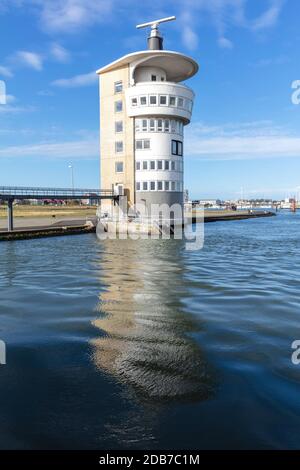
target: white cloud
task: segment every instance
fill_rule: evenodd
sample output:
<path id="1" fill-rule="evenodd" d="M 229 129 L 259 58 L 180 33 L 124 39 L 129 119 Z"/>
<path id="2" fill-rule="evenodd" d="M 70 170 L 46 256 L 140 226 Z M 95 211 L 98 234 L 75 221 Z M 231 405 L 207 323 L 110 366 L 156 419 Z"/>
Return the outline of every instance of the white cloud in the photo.
<path id="1" fill-rule="evenodd" d="M 192 124 L 187 131 L 186 144 L 186 155 L 198 158 L 212 160 L 235 160 L 280 157 L 300 157 L 300 138 L 283 128 L 273 126 L 271 122 L 265 121 L 257 122 L 237 124 L 229 124 L 222 126 L 206 126 L 201 123 Z"/>
<path id="2" fill-rule="evenodd" d="M 60 79 L 58 79 L 52 82 L 52 85 L 58 87 L 67 88 L 71 88 L 88 86 L 92 85 L 96 83 L 98 79 L 98 77 L 95 71 L 89 73 L 75 76 L 70 78 L 64 79 L 66 78 Z"/>
<path id="3" fill-rule="evenodd" d="M 233 48 L 233 42 L 227 37 L 229 28 L 233 26 L 254 31 L 261 31 L 276 25 L 283 7 L 285 0 L 269 0 L 269 6 L 265 0 L 266 8 L 261 15 L 253 19 L 249 19 L 246 14 L 246 9 L 251 0 L 200 0 L 196 1 L 192 0 L 184 0 L 182 3 L 182 13 L 179 19 L 181 24 L 182 34 L 182 39 L 186 46 L 189 47 L 188 42 L 189 37 L 192 37 L 192 45 L 197 43 L 198 37 L 197 31 L 200 19 L 204 23 L 209 21 L 213 24 L 217 32 L 218 38 L 218 45 L 222 48 Z"/>
<path id="4" fill-rule="evenodd" d="M 53 58 L 59 62 L 65 63 L 70 61 L 70 55 L 69 51 L 59 44 L 57 43 L 53 43 L 51 46 L 50 52 Z"/>
<path id="5" fill-rule="evenodd" d="M 70 159 L 80 158 L 89 159 L 94 159 L 99 158 L 99 139 L 87 139 L 85 140 L 81 140 L 65 142 L 44 142 L 32 145 L 27 145 L 13 146 L 0 149 L 0 158 L 3 157 L 11 158 L 16 157 L 22 157 L 26 158 L 31 157 L 50 158 L 57 159 L 55 158 Z"/>
<path id="6" fill-rule="evenodd" d="M 272 27 L 277 23 L 283 4 L 283 0 L 272 0 L 271 5 L 264 13 L 255 20 L 254 21 L 252 27 L 255 30 L 260 30 Z"/>
<path id="7" fill-rule="evenodd" d="M 233 43 L 228 39 L 224 37 L 220 37 L 218 40 L 218 43 L 221 48 L 228 49 L 232 49 L 233 47 Z"/>
<path id="8" fill-rule="evenodd" d="M 75 32 L 82 28 L 105 21 L 106 17 L 112 10 L 114 0 L 30 0 L 31 2 L 40 7 L 40 19 L 43 27 L 52 32 Z"/>
<path id="9" fill-rule="evenodd" d="M 13 77 L 13 74 L 9 68 L 5 66 L 0 66 L 0 76 L 5 76 L 3 77 L 9 78 Z"/>
<path id="10" fill-rule="evenodd" d="M 36 110 L 36 108 L 32 106 L 14 106 L 10 104 L 5 104 L 7 105 L 1 105 L 0 108 L 0 114 L 17 114 L 27 112 L 32 112 Z"/>
<path id="11" fill-rule="evenodd" d="M 19 51 L 14 54 L 14 55 L 12 59 L 15 63 L 29 67 L 35 69 L 33 70 L 41 71 L 43 68 L 43 59 L 41 55 L 30 51 Z"/>

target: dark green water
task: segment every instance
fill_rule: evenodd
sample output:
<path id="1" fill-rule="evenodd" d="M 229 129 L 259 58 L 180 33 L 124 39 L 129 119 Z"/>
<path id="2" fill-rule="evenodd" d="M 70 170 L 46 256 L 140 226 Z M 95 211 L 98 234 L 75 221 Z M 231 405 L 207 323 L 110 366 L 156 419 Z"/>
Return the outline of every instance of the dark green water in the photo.
<path id="1" fill-rule="evenodd" d="M 205 226 L 205 248 L 200 251 L 186 251 L 182 241 L 99 241 L 92 235 L 14 242 L 1 242 L 0 247 L 0 338 L 7 343 L 7 364 L 0 366 L 0 448 L 43 449 L 143 449 L 300 448 L 300 367 L 291 363 L 291 343 L 300 337 L 299 293 L 300 289 L 300 216 L 287 213 L 274 218 L 211 224 Z"/>

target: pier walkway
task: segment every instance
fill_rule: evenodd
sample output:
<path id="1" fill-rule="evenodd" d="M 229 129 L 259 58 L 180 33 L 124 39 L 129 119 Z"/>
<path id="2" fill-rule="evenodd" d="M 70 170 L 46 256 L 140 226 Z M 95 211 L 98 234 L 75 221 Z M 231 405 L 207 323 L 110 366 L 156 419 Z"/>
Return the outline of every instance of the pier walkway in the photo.
<path id="1" fill-rule="evenodd" d="M 111 190 L 88 189 L 68 188 L 60 188 L 26 187 L 10 187 L 4 186 L 0 188 L 0 201 L 6 201 L 8 210 L 7 213 L 7 226 L 8 232 L 12 232 L 14 228 L 13 219 L 13 204 L 15 200 L 49 200 L 53 201 L 87 199 L 97 200 L 108 199 L 116 201 L 120 198 Z"/>

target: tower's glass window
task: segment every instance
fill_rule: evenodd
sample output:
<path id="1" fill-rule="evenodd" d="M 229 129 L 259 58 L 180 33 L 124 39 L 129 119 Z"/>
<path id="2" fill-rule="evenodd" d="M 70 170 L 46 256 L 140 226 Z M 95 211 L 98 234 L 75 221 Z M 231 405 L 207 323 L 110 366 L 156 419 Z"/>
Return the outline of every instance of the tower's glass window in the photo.
<path id="1" fill-rule="evenodd" d="M 178 99 L 178 107 L 182 108 L 184 103 L 184 99 L 180 97 Z"/>
<path id="2" fill-rule="evenodd" d="M 162 170 L 163 168 L 163 164 L 162 160 L 158 160 L 157 163 L 157 170 Z"/>
<path id="3" fill-rule="evenodd" d="M 123 85 L 122 81 L 118 81 L 114 83 L 114 89 L 115 93 L 121 93 L 123 90 Z"/>
<path id="4" fill-rule="evenodd" d="M 160 101 L 160 105 L 166 106 L 167 104 L 167 96 L 165 95 L 160 95 L 159 99 Z"/>
<path id="5" fill-rule="evenodd" d="M 150 132 L 154 132 L 155 130 L 155 121 L 154 119 L 150 119 L 150 127 L 149 125 L 150 129 Z"/>
<path id="6" fill-rule="evenodd" d="M 142 106 L 146 106 L 147 104 L 147 96 L 141 96 L 140 99 L 140 105 Z"/>
<path id="7" fill-rule="evenodd" d="M 148 161 L 143 161 L 143 170 L 148 170 Z"/>
<path id="8" fill-rule="evenodd" d="M 170 122 L 167 118 L 165 121 L 165 132 L 169 132 L 170 130 Z"/>
<path id="9" fill-rule="evenodd" d="M 163 182 L 162 181 L 158 181 L 157 184 L 157 190 L 159 191 L 163 190 Z"/>
<path id="10" fill-rule="evenodd" d="M 119 101 L 116 101 L 115 104 L 115 112 L 122 112 L 123 110 L 123 103 L 120 99 Z"/>
<path id="11" fill-rule="evenodd" d="M 143 144 L 142 140 L 136 140 L 136 147 L 135 145 L 136 150 L 142 150 L 143 148 Z"/>
<path id="12" fill-rule="evenodd" d="M 150 140 L 148 139 L 144 139 L 143 144 L 144 144 L 143 147 L 145 149 L 150 149 Z"/>
<path id="13" fill-rule="evenodd" d="M 136 182 L 136 190 L 139 191 L 140 191 L 140 182 Z"/>
<path id="14" fill-rule="evenodd" d="M 174 181 L 171 182 L 171 187 L 172 191 L 175 191 L 176 189 L 176 182 Z"/>
<path id="15" fill-rule="evenodd" d="M 142 130 L 143 132 L 147 132 L 148 128 L 148 121 L 147 119 L 143 119 L 142 122 Z"/>
<path id="16" fill-rule="evenodd" d="M 151 81 L 156 81 L 157 80 L 157 76 L 155 75 L 151 75 Z"/>
<path id="17" fill-rule="evenodd" d="M 170 96 L 169 99 L 169 105 L 172 106 L 176 106 L 176 97 L 174 96 Z"/>
<path id="18" fill-rule="evenodd" d="M 155 95 L 150 95 L 149 101 L 150 99 L 150 105 L 157 105 L 157 96 Z"/>
<path id="19" fill-rule="evenodd" d="M 158 132 L 162 132 L 163 128 L 163 123 L 162 119 L 158 119 L 157 124 L 157 130 Z"/>
<path id="20" fill-rule="evenodd" d="M 143 182 L 143 191 L 147 191 L 148 189 L 148 182 Z"/>
<path id="21" fill-rule="evenodd" d="M 176 122 L 177 121 L 173 120 L 171 122 L 171 131 L 172 133 L 176 133 Z"/>
<path id="22" fill-rule="evenodd" d="M 173 140 L 172 139 L 171 150 L 171 151 L 173 155 L 177 155 L 182 156 L 183 154 L 183 146 L 181 141 Z"/>
<path id="23" fill-rule="evenodd" d="M 156 182 L 152 181 L 150 183 L 150 189 L 151 191 L 155 191 L 155 183 Z"/>
<path id="24" fill-rule="evenodd" d="M 151 170 L 155 170 L 155 161 L 150 161 L 150 168 Z"/>
<path id="25" fill-rule="evenodd" d="M 120 133 L 123 132 L 123 121 L 118 121 L 116 122 L 115 123 L 115 131 L 116 133 Z"/>
<path id="26" fill-rule="evenodd" d="M 137 104 L 137 97 L 133 97 L 132 99 L 131 97 L 131 104 L 133 107 L 137 106 L 138 102 Z"/>
<path id="27" fill-rule="evenodd" d="M 169 160 L 165 160 L 165 170 L 169 170 L 170 164 Z"/>
<path id="28" fill-rule="evenodd" d="M 175 161 L 171 161 L 171 170 L 174 171 L 176 170 L 176 166 Z"/>
<path id="29" fill-rule="evenodd" d="M 123 151 L 123 141 L 118 141 L 116 142 L 115 143 L 115 149 L 116 153 L 124 152 Z"/>
<path id="30" fill-rule="evenodd" d="M 169 191 L 169 181 L 165 181 L 165 191 Z"/>
<path id="31" fill-rule="evenodd" d="M 116 162 L 115 165 L 115 172 L 118 173 L 122 173 L 123 171 L 123 162 Z"/>
<path id="32" fill-rule="evenodd" d="M 136 169 L 137 171 L 140 170 L 140 161 L 137 161 L 136 164 Z"/>
<path id="33" fill-rule="evenodd" d="M 135 122 L 135 131 L 138 132 L 140 131 L 141 123 L 139 119 L 136 119 Z"/>

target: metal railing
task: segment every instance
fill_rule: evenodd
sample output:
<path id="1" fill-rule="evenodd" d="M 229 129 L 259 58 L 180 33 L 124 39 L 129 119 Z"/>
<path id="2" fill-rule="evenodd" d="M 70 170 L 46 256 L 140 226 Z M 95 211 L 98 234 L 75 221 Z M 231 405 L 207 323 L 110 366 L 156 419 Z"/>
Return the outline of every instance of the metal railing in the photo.
<path id="1" fill-rule="evenodd" d="M 28 196 L 28 199 L 41 198 L 50 199 L 57 198 L 61 199 L 68 198 L 85 198 L 90 199 L 95 198 L 110 197 L 112 198 L 116 196 L 112 190 L 95 189 L 85 188 L 61 188 L 39 187 L 27 187 L 5 186 L 0 187 L 0 199 L 4 199 L 8 197 L 16 198 L 16 199 L 20 198 L 24 199 Z"/>

